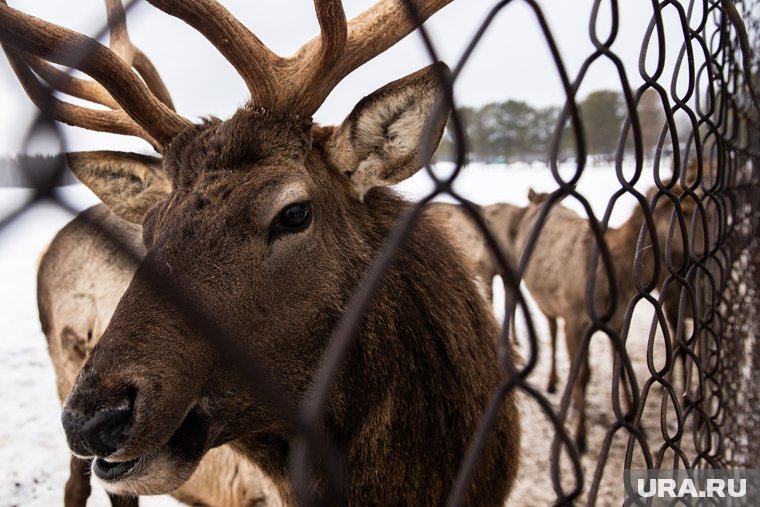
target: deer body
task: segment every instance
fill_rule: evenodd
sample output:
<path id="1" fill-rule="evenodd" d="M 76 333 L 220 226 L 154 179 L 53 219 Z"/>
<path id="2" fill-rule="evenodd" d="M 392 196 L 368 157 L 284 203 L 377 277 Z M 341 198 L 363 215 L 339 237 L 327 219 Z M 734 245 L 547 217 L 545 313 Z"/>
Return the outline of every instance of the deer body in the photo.
<path id="1" fill-rule="evenodd" d="M 449 0 L 416 1 L 417 17 L 410 17 L 402 3 L 382 1 L 348 23 L 339 0 L 314 2 L 321 34 L 288 59 L 274 54 L 217 2 L 150 0 L 156 7 L 187 22 L 207 37 L 242 75 L 250 91 L 251 101 L 225 121 L 211 118 L 196 125 L 176 113 L 153 79 L 147 78 L 115 33 L 125 33 L 118 2 L 108 0 L 113 49 L 0 4 L 0 40 L 30 96 L 62 121 L 142 137 L 159 151 L 160 159 L 102 152 L 69 155 L 72 171 L 121 217 L 142 225 L 146 254 L 65 401 L 62 420 L 70 449 L 79 457 L 93 459 L 92 472 L 111 493 L 160 494 L 184 484 L 208 450 L 229 443 L 274 482 L 285 503 L 294 503 L 296 493 L 286 470 L 297 435 L 293 423 L 239 364 L 243 358 L 270 374 L 272 386 L 296 405 L 309 403 L 319 366 L 337 325 L 397 221 L 410 205 L 386 188 L 417 173 L 439 142 L 446 122 L 446 111 L 436 106 L 443 92 L 448 69 L 438 63 L 387 85 L 362 99 L 341 125 L 330 127 L 315 126 L 311 117 L 336 84 L 349 73 L 405 36 Z M 331 487 L 322 462 L 310 467 L 310 494 L 333 505 L 444 505 L 485 408 L 504 380 L 497 354 L 498 326 L 474 282 L 474 276 L 435 218 L 424 213 L 415 223 L 388 268 L 359 325 L 323 411 L 309 421 L 346 461 L 348 475 L 340 488 Z M 513 391 L 504 396 L 463 503 L 474 506 L 503 505 L 518 467 L 519 415 Z M 68 105 L 40 98 L 38 77 L 30 69 L 40 68 L 38 56 L 82 70 L 97 81 L 96 99 L 109 94 L 119 106 L 109 111 L 88 110 L 77 116 Z M 63 75 L 61 84 L 72 85 L 72 77 Z"/>
<path id="2" fill-rule="evenodd" d="M 72 388 L 78 372 L 105 329 L 119 300 L 130 283 L 137 266 L 124 250 L 110 243 L 107 236 L 111 235 L 126 244 L 133 253 L 140 257 L 144 256 L 141 227 L 118 218 L 101 204 L 83 212 L 59 232 L 41 257 L 38 274 L 38 301 L 40 318 L 54 369 L 61 403 L 65 400 Z M 209 451 L 189 480 L 173 492 L 173 496 L 188 504 L 224 507 L 249 507 L 255 505 L 279 506 L 279 499 L 260 471 L 244 460 L 226 445 Z M 84 507 L 90 494 L 90 464 L 72 456 L 71 474 L 65 489 L 65 507 Z M 128 500 L 124 497 L 111 497 L 115 505 L 137 505 L 137 499 Z"/>
<path id="3" fill-rule="evenodd" d="M 584 333 L 591 323 L 587 312 L 586 293 L 590 256 L 596 242 L 587 220 L 561 205 L 556 205 L 550 212 L 537 242 L 524 276 L 525 283 L 538 306 L 550 321 L 552 357 L 552 367 L 550 373 L 549 390 L 553 391 L 557 379 L 554 358 L 556 334 L 556 318 L 562 318 L 565 323 L 565 338 L 570 360 L 574 359 Z M 635 251 L 630 240 L 632 234 L 637 235 L 642 222 L 637 219 L 631 219 L 618 230 L 609 230 L 605 238 L 612 255 L 618 287 L 618 303 L 609 324 L 612 329 L 619 330 L 625 310 L 625 304 L 632 294 L 631 273 Z M 575 433 L 577 445 L 581 451 L 585 450 L 586 443 L 585 426 L 585 390 L 590 374 L 587 355 L 581 358 L 581 368 L 573 388 L 573 398 L 579 415 Z M 597 268 L 597 282 L 593 301 L 600 310 L 606 308 L 610 293 L 603 266 L 600 261 Z M 523 246 L 541 208 L 540 203 L 530 205 L 518 235 L 518 243 Z"/>
<path id="4" fill-rule="evenodd" d="M 537 304 L 549 321 L 552 357 L 548 390 L 553 393 L 557 380 L 555 356 L 556 352 L 557 318 L 563 318 L 566 344 L 570 360 L 574 361 L 583 335 L 592 323 L 588 313 L 587 291 L 590 259 L 596 240 L 588 221 L 562 205 L 555 205 L 550 212 L 540 234 L 524 276 L 524 281 Z M 604 238 L 610 253 L 616 285 L 617 303 L 607 323 L 612 330 L 620 333 L 628 304 L 636 292 L 633 273 L 639 234 L 645 222 L 644 212 L 637 206 L 627 221 L 618 228 L 608 228 Z M 586 445 L 585 418 L 585 391 L 590 375 L 587 353 L 582 358 L 578 377 L 572 388 L 573 398 L 579 414 L 576 430 L 576 440 L 580 450 L 584 452 Z M 608 307 L 611 295 L 608 277 L 600 253 L 596 267 L 596 281 L 593 294 L 593 303 L 598 312 L 604 312 Z M 520 226 L 518 243 L 522 249 L 546 200 L 546 194 L 537 195 L 531 191 L 530 198 L 531 202 Z M 659 246 L 663 249 L 673 208 L 671 204 L 658 206 L 653 214 Z M 654 262 L 651 254 L 642 256 L 642 282 L 647 283 L 654 274 Z M 672 259 L 683 259 L 683 249 L 678 240 L 672 240 Z M 666 316 L 672 318 L 672 298 L 670 291 L 666 299 Z M 668 271 L 661 265 L 657 286 L 667 277 Z M 630 402 L 630 393 L 624 388 L 625 398 Z M 693 209 L 684 209 L 687 220 Z M 647 238 L 645 245 L 652 242 Z"/>

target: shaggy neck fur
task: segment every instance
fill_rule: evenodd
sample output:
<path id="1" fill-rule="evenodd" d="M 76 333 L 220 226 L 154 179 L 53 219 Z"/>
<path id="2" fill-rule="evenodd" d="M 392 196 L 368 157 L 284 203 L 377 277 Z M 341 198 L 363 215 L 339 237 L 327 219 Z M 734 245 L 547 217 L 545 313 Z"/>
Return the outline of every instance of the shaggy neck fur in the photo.
<path id="1" fill-rule="evenodd" d="M 445 238 L 433 218 L 423 215 L 394 261 L 374 299 L 336 385 L 323 428 L 346 461 L 349 475 L 344 497 L 330 504 L 351 506 L 382 505 L 438 506 L 445 504 L 460 465 L 489 399 L 502 378 L 496 354 L 498 326 L 473 281 L 473 276 Z M 490 436 L 467 497 L 466 506 L 501 506 L 519 460 L 519 428 L 515 398 L 512 394 L 503 402 L 501 414 Z M 378 251 L 406 204 L 387 190 L 373 190 L 364 202 L 376 225 L 364 238 Z M 347 296 L 361 283 L 362 274 L 347 281 Z M 284 462 L 268 470 L 284 482 Z M 242 450 L 255 454 L 255 442 L 251 441 Z M 317 470 L 315 485 L 325 483 Z M 284 496 L 292 498 L 292 492 L 284 485 Z M 365 273 L 369 263 L 356 273 Z"/>

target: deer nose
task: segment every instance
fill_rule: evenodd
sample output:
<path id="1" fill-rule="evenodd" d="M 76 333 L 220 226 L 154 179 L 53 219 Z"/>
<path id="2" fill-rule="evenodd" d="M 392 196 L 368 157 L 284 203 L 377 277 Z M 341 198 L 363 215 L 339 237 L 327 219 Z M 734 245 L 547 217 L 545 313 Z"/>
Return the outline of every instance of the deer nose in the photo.
<path id="1" fill-rule="evenodd" d="M 123 447 L 128 438 L 132 426 L 133 414 L 133 404 L 131 399 L 112 408 L 99 409 L 89 414 L 78 413 L 64 408 L 61 418 L 68 444 L 72 452 L 80 456 L 92 456 L 107 457 Z"/>

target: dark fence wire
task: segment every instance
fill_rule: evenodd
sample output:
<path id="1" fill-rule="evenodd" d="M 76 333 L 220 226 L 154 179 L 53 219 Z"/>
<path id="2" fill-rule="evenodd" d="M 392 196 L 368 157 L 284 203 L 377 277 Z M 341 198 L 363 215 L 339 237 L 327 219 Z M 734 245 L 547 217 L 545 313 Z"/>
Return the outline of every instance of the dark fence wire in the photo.
<path id="1" fill-rule="evenodd" d="M 620 23 L 617 0 L 608 1 L 612 24 L 603 35 L 597 28 L 602 0 L 593 2 L 588 33 L 595 48 L 573 79 L 568 75 L 551 32 L 537 3 L 527 0 L 543 34 L 566 97 L 547 156 L 557 187 L 536 221 L 518 265 L 511 264 L 477 206 L 458 195 L 452 188 L 466 161 L 467 137 L 454 103 L 453 85 L 491 23 L 512 1 L 496 2 L 450 75 L 438 76 L 446 85 L 434 117 L 451 108 L 450 128 L 455 147 L 455 169 L 445 179 L 426 169 L 436 188 L 399 221 L 336 329 L 313 384 L 312 396 L 298 407 L 249 351 L 241 350 L 232 332 L 183 294 L 176 281 L 157 271 L 150 277 L 192 325 L 204 332 L 294 429 L 298 436 L 292 459 L 292 478 L 304 505 L 329 505 L 345 480 L 345 464 L 319 430 L 330 391 L 367 308 L 391 261 L 427 202 L 440 195 L 450 195 L 470 214 L 502 269 L 507 299 L 500 348 L 505 379 L 492 395 L 453 487 L 448 506 L 460 506 L 503 397 L 516 388 L 540 408 L 555 430 L 549 470 L 558 506 L 580 501 L 595 506 L 603 475 L 623 471 L 606 469 L 614 437 L 623 429 L 627 438 L 625 468 L 643 464 L 650 468 L 760 467 L 760 411 L 757 406 L 760 356 L 756 342 L 760 280 L 760 241 L 757 237 L 760 203 L 760 108 L 758 101 L 758 60 L 751 55 L 751 39 L 744 24 L 757 31 L 759 15 L 756 3 L 729 0 L 651 1 L 652 16 L 640 50 L 639 73 L 645 84 L 633 90 L 621 60 L 612 49 Z M 587 289 L 588 312 L 593 323 L 583 337 L 558 408 L 528 380 L 538 364 L 539 342 L 520 284 L 550 210 L 564 198 L 574 198 L 585 208 L 595 240 Z M 620 79 L 627 113 L 619 139 L 614 168 L 621 188 L 613 194 L 602 219 L 596 217 L 587 198 L 574 188 L 586 169 L 585 137 L 576 97 L 590 66 L 600 60 L 611 62 Z M 608 426 L 594 471 L 584 471 L 573 440 L 565 428 L 571 405 L 571 390 L 595 332 L 606 334 L 616 352 L 610 396 L 615 420 Z M 637 269 L 632 269 L 637 292 L 631 301 L 621 300 L 605 235 L 613 206 L 626 193 L 636 199 L 646 218 L 637 243 Z M 57 189 L 66 171 L 64 157 L 55 157 L 42 172 L 34 167 L 34 197 L 0 222 L 0 231 L 41 200 L 51 201 L 74 214 L 78 212 L 62 199 Z M 646 350 L 649 377 L 638 383 L 626 345 L 634 309 L 641 300 L 654 309 Z M 647 89 L 658 93 L 665 119 L 651 164 L 644 156 L 637 104 Z M 66 138 L 44 108 L 34 120 L 21 151 L 40 139 L 54 139 L 65 153 Z M 527 320 L 527 346 L 519 366 L 511 355 L 509 325 L 516 307 Z M 574 137 L 576 170 L 568 180 L 559 173 L 559 150 L 569 122 Z M 648 398 L 661 396 L 660 435 L 644 434 L 641 423 Z M 652 210 L 667 203 L 674 205 L 667 244 L 659 245 Z M 309 469 L 316 463 L 323 465 L 329 482 L 327 496 L 317 499 L 309 495 Z M 678 48 L 666 48 L 663 12 L 675 11 L 684 43 Z M 669 330 L 663 308 L 664 296 L 672 285 L 680 292 L 677 328 Z M 650 200 L 633 187 L 650 169 L 657 191 Z M 610 297 L 605 308 L 595 308 L 593 294 L 598 283 L 610 281 Z M 647 277 L 640 266 L 645 244 L 651 244 L 656 273 Z M 619 384 L 623 376 L 632 388 L 633 406 L 627 410 L 619 401 Z M 677 56 L 669 90 L 663 86 L 666 49 Z M 617 305 L 628 307 L 622 329 L 612 329 L 608 322 Z M 683 358 L 689 376 L 685 386 L 674 387 L 677 359 Z M 687 258 L 673 259 L 671 243 L 679 230 Z M 419 30 L 432 62 L 438 60 L 435 45 L 424 29 Z M 632 148 L 635 158 L 634 172 L 626 178 L 622 159 Z M 663 367 L 653 359 L 657 339 L 663 340 L 666 356 Z M 688 116 L 690 132 L 678 132 L 675 116 Z M 673 149 L 672 175 L 661 154 L 670 145 Z M 411 19 L 420 19 L 413 1 L 404 1 Z M 20 175 L 31 174 L 28 159 L 20 158 Z M 681 207 L 695 203 L 696 211 L 690 221 Z M 670 274 L 661 288 L 656 285 L 660 269 Z M 646 59 L 656 41 L 656 66 Z M 599 280 L 595 267 L 601 262 L 606 280 Z M 692 332 L 686 333 L 685 319 L 693 315 Z M 696 172 L 686 169 L 696 159 Z M 677 84 L 687 78 L 685 89 Z"/>

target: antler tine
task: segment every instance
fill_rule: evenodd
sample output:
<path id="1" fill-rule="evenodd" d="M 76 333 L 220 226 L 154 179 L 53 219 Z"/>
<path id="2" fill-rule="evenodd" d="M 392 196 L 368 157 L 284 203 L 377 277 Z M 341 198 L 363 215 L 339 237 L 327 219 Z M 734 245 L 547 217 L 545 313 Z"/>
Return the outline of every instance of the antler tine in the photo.
<path id="1" fill-rule="evenodd" d="M 19 54 L 26 64 L 38 75 L 51 86 L 57 90 L 68 95 L 106 106 L 111 109 L 120 109 L 119 105 L 103 87 L 96 82 L 91 80 L 78 79 L 57 68 L 36 56 Z"/>
<path id="2" fill-rule="evenodd" d="M 298 107 L 307 114 L 313 114 L 339 82 L 354 70 L 392 46 L 414 30 L 418 26 L 410 18 L 403 0 L 390 0 L 380 1 L 348 23 L 346 29 L 345 42 L 339 53 L 336 47 L 339 36 L 335 36 L 326 26 L 333 27 L 339 24 L 334 21 L 326 23 L 322 20 L 329 18 L 331 10 L 339 10 L 342 17 L 342 7 L 335 7 L 341 2 L 331 0 L 327 1 L 315 0 L 315 5 L 322 28 L 322 34 L 306 44 L 291 58 L 287 60 L 286 70 L 292 75 L 302 74 L 302 79 L 297 86 L 290 84 L 297 94 L 288 101 L 292 107 Z M 315 59 L 318 48 L 333 48 L 338 57 L 324 65 L 317 65 L 317 71 L 306 74 L 298 71 Z M 452 0 L 419 0 L 415 2 L 421 21 L 425 20 Z"/>
<path id="3" fill-rule="evenodd" d="M 160 76 L 150 60 L 142 51 L 133 44 L 129 36 L 124 8 L 121 0 L 105 0 L 110 39 L 109 46 L 126 64 L 134 68 L 144 80 L 153 94 L 171 109 L 175 109 L 170 95 Z"/>
<path id="4" fill-rule="evenodd" d="M 249 89 L 253 102 L 269 106 L 278 92 L 273 78 L 274 68 L 283 60 L 270 50 L 249 30 L 227 10 L 214 0 L 148 0 L 151 4 L 165 12 L 182 20 L 205 36 L 233 66 L 243 79 Z"/>
<path id="5" fill-rule="evenodd" d="M 416 29 L 418 25 L 410 17 L 404 0 L 385 0 L 378 2 L 368 10 L 351 20 L 348 35 L 348 47 L 343 59 L 341 68 L 333 72 L 341 78 L 392 46 Z M 419 15 L 419 19 L 422 23 L 439 10 L 449 4 L 453 0 L 415 0 L 413 3 Z"/>
<path id="6" fill-rule="evenodd" d="M 39 57 L 18 53 L 17 57 L 24 61 L 16 61 L 15 65 L 26 65 L 52 87 L 65 94 L 114 109 L 120 109 L 120 105 L 113 98 L 97 81 L 76 78 L 65 72 L 60 70 Z M 109 11 L 109 26 L 112 34 L 111 43 L 123 48 L 126 44 L 130 48 L 118 50 L 125 60 L 135 68 L 157 98 L 174 110 L 174 106 L 169 93 L 155 68 L 147 57 L 129 41 L 126 29 L 126 20 L 120 0 L 105 0 Z M 118 34 L 115 41 L 113 34 Z"/>
<path id="7" fill-rule="evenodd" d="M 192 125 L 188 120 L 180 116 L 155 97 L 139 77 L 112 51 L 90 38 L 78 33 L 10 8 L 2 1 L 0 5 L 0 43 L 6 44 L 53 62 L 75 68 L 89 75 L 101 84 L 122 107 L 130 117 L 134 119 L 160 147 L 166 146 L 177 133 Z"/>
<path id="8" fill-rule="evenodd" d="M 20 69 L 25 65 L 55 89 L 68 95 L 106 106 L 112 109 L 119 109 L 119 105 L 104 88 L 95 81 L 76 78 L 60 70 L 38 57 L 17 52 L 13 52 L 7 56 L 13 59 L 12 65 L 14 69 Z M 36 79 L 32 76 L 26 75 L 27 84 Z M 26 90 L 38 89 L 39 82 L 36 86 L 30 85 Z M 3 0 L 3 4 L 7 3 Z"/>
<path id="9" fill-rule="evenodd" d="M 287 110 L 305 111 L 310 115 L 315 111 L 306 111 L 310 106 L 305 107 L 302 102 L 304 97 L 298 93 L 303 86 L 308 86 L 319 83 L 323 76 L 332 66 L 338 62 L 346 49 L 348 37 L 348 26 L 341 0 L 315 0 L 315 9 L 320 28 L 321 34 L 309 44 L 302 47 L 295 57 L 288 59 L 281 59 L 281 64 L 273 70 L 274 74 L 272 78 L 275 84 L 274 95 L 270 98 L 271 104 L 260 103 L 256 105 L 275 106 Z"/>
<path id="10" fill-rule="evenodd" d="M 321 64 L 326 66 L 337 60 L 341 55 L 345 49 L 348 35 L 348 29 L 347 22 L 341 0 L 315 0 L 315 8 L 321 32 L 319 40 L 319 49 Z"/>
<path id="11" fill-rule="evenodd" d="M 53 118 L 67 124 L 92 130 L 141 137 L 158 148 L 158 143 L 143 129 L 138 125 L 122 110 L 96 110 L 66 103 L 52 96 L 47 88 L 42 85 L 32 71 L 27 62 L 31 57 L 25 55 L 9 46 L 2 45 L 10 64 L 27 94 L 35 105 L 41 110 L 49 112 Z"/>
<path id="12" fill-rule="evenodd" d="M 126 22 L 126 15 L 121 0 L 105 0 L 107 16 L 107 21 L 109 29 L 109 48 L 115 53 L 131 67 L 132 65 L 135 49 L 129 38 Z"/>
<path id="13" fill-rule="evenodd" d="M 138 48 L 133 46 L 135 52 L 132 63 L 133 67 L 143 79 L 150 90 L 157 98 L 173 111 L 176 111 L 173 101 L 169 92 L 157 70 L 149 58 Z"/>

